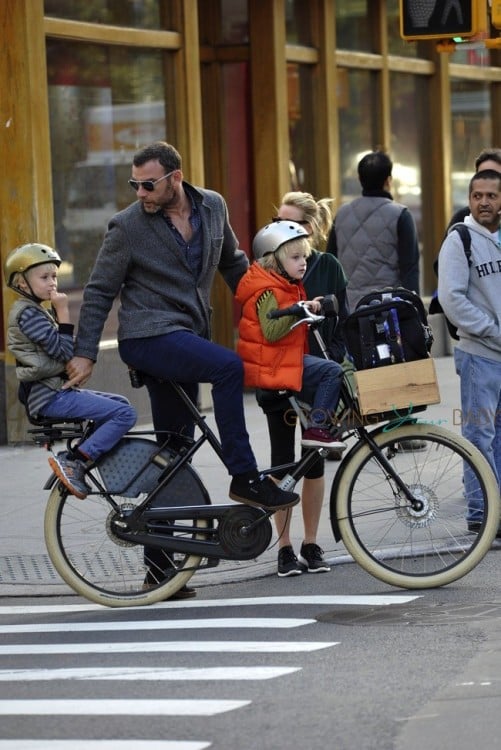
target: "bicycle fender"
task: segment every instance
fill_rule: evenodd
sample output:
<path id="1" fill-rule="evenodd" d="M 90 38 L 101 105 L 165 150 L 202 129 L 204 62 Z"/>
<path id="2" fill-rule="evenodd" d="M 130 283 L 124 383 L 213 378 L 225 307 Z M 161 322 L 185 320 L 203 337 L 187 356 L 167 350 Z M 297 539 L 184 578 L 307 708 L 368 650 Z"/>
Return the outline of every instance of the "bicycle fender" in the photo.
<path id="1" fill-rule="evenodd" d="M 54 473 L 52 473 L 49 477 L 45 483 L 43 487 L 43 490 L 50 490 L 54 487 L 58 480 L 58 479 Z"/>

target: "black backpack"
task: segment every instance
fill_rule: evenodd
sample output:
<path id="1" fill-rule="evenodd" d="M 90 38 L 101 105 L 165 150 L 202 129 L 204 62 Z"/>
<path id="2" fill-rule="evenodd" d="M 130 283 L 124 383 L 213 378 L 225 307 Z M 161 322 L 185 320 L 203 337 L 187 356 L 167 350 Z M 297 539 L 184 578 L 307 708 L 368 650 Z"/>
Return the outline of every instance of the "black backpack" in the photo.
<path id="1" fill-rule="evenodd" d="M 432 331 L 428 324 L 426 312 L 422 300 L 415 292 L 401 288 L 387 288 L 369 293 L 360 299 L 354 312 L 345 319 L 344 330 L 346 346 L 353 359 L 356 368 L 360 370 L 427 358 L 433 341 Z"/>
<path id="2" fill-rule="evenodd" d="M 429 314 L 444 314 L 445 321 L 450 335 L 454 340 L 459 340 L 459 336 L 457 334 L 457 327 L 453 325 L 445 315 L 438 298 L 438 290 L 436 290 L 433 295 L 429 307 Z M 459 233 L 462 241 L 465 255 L 469 266 L 472 264 L 471 257 L 471 235 L 469 229 L 464 224 L 458 224 L 452 228 Z M 434 262 L 433 267 L 435 273 L 438 279 L 438 257 Z"/>

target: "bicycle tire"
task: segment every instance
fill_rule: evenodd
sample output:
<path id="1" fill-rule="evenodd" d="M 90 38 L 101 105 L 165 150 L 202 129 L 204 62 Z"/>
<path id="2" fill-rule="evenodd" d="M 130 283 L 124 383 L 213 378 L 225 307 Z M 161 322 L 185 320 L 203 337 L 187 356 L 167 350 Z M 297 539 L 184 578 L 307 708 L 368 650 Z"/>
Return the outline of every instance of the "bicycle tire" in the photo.
<path id="1" fill-rule="evenodd" d="M 403 480 L 424 503 L 423 511 L 416 513 L 376 459 L 369 445 L 361 443 L 353 449 L 339 469 L 331 490 L 330 504 L 331 524 L 337 523 L 344 545 L 355 561 L 372 576 L 388 584 L 407 589 L 431 588 L 446 585 L 466 575 L 483 559 L 496 535 L 500 521 L 499 487 L 487 460 L 469 441 L 439 426 L 425 423 L 378 430 L 371 434 Z M 480 531 L 476 535 L 467 530 L 463 477 L 463 462 L 469 462 L 477 478 L 484 503 L 484 516 Z M 420 440 L 426 445 L 421 451 L 407 450 L 400 445 L 407 440 Z"/>
<path id="2" fill-rule="evenodd" d="M 105 494 L 92 492 L 83 501 L 69 494 L 59 481 L 52 489 L 47 503 L 44 520 L 45 543 L 52 563 L 63 580 L 78 594 L 95 603 L 110 607 L 119 607 L 149 605 L 169 598 L 189 580 L 199 567 L 203 558 L 199 556 L 165 552 L 166 566 L 171 575 L 163 571 L 164 576 L 151 584 L 144 583 L 152 568 L 145 553 L 145 547 L 120 540 L 113 532 L 111 521 L 115 513 Z M 141 463 L 146 455 L 156 453 L 158 449 L 152 441 L 133 438 L 122 443 L 94 469 L 99 480 L 107 479 L 106 488 L 114 482 L 114 478 L 125 471 L 132 476 L 137 472 L 131 457 L 138 453 L 137 460 Z M 210 499 L 201 479 L 191 465 L 186 465 L 158 495 L 160 505 L 195 505 L 210 504 Z M 144 500 L 161 468 L 150 464 L 134 481 L 132 489 L 124 496 L 113 494 L 113 500 L 119 508 L 133 509 Z M 208 522 L 204 519 L 198 519 L 195 524 L 196 528 L 207 528 Z M 167 462 L 173 455 L 167 451 L 162 451 L 161 456 Z M 197 533 L 185 531 L 183 535 L 197 538 Z"/>

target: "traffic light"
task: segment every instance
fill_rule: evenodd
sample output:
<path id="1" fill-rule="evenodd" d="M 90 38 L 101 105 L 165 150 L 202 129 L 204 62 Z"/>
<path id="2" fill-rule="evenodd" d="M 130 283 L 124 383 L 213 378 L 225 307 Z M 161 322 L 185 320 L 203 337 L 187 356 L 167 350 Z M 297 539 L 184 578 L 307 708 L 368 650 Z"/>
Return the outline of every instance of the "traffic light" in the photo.
<path id="1" fill-rule="evenodd" d="M 485 30 L 486 0 L 400 0 L 400 30 L 402 38 L 409 41 L 417 41 L 429 39 L 467 39 Z M 493 6 L 497 4 L 501 5 L 501 0 L 493 0 Z"/>

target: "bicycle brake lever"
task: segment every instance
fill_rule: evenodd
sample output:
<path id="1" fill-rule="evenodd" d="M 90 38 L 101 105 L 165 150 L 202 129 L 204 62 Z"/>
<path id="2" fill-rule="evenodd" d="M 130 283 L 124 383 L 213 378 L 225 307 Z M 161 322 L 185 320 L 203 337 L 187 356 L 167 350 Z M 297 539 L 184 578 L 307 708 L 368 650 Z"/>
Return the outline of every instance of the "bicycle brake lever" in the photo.
<path id="1" fill-rule="evenodd" d="M 309 313 L 309 316 L 299 320 L 290 327 L 290 331 L 291 330 L 300 325 L 305 324 L 317 323 L 322 322 L 326 317 L 321 315 L 316 315 L 312 313 Z"/>

